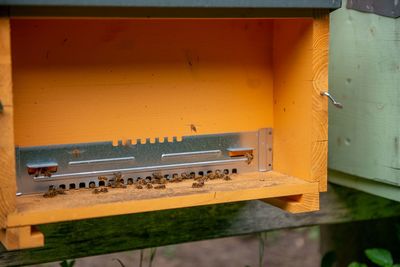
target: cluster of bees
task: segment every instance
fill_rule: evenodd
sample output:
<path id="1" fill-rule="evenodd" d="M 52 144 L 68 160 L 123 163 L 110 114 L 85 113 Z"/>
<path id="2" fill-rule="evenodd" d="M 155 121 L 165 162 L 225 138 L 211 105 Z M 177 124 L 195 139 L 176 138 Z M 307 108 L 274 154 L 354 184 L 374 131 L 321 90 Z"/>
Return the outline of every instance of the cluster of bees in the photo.
<path id="1" fill-rule="evenodd" d="M 48 191 L 45 193 L 44 193 L 43 197 L 47 198 L 51 198 L 56 196 L 57 195 L 62 194 L 66 194 L 64 189 L 57 189 L 53 186 L 50 186 Z"/>
<path id="2" fill-rule="evenodd" d="M 205 175 L 201 175 L 197 176 L 193 173 L 188 174 L 183 172 L 180 176 L 177 174 L 173 174 L 172 178 L 168 180 L 168 179 L 164 177 L 159 173 L 153 173 L 151 181 L 141 179 L 134 183 L 132 182 L 135 186 L 136 189 L 141 189 L 145 188 L 150 189 L 152 188 L 157 189 L 165 189 L 167 183 L 177 183 L 181 182 L 185 180 L 192 179 L 196 181 L 192 184 L 192 188 L 198 188 L 203 187 L 206 181 L 216 179 L 231 180 L 230 176 L 226 173 L 220 171 L 219 169 L 214 172 L 210 172 Z"/>
<path id="3" fill-rule="evenodd" d="M 184 180 L 193 179 L 192 188 L 200 188 L 204 186 L 206 181 L 215 179 L 232 180 L 228 173 L 217 170 L 214 172 L 209 171 L 206 175 L 198 175 L 197 177 L 195 173 L 186 174 L 188 173 L 181 173 L 181 175 L 173 174 L 172 178 L 168 179 L 163 176 L 159 172 L 153 173 L 151 179 L 140 179 L 134 182 L 130 178 L 128 181 L 128 185 L 134 185 L 136 189 L 141 189 L 145 188 L 150 189 L 166 189 L 166 183 L 176 183 L 184 181 Z M 98 179 L 103 185 L 93 189 L 92 193 L 97 194 L 103 193 L 107 193 L 109 188 L 127 188 L 127 185 L 125 185 L 122 175 L 119 171 L 113 174 L 113 178 L 109 179 L 105 176 L 99 176 Z M 46 198 L 54 197 L 59 194 L 65 194 L 65 189 L 57 189 L 52 185 L 47 192 L 42 196 Z M 95 187 L 93 182 L 93 186 L 94 187 L 90 186 L 91 188 Z"/>
<path id="4" fill-rule="evenodd" d="M 200 188 L 204 186 L 205 182 L 209 180 L 220 179 L 227 180 L 225 181 L 231 180 L 231 177 L 226 173 L 219 170 L 214 171 L 216 172 L 210 172 L 206 174 L 208 175 L 202 176 L 194 177 L 195 182 L 192 184 L 192 188 Z"/>

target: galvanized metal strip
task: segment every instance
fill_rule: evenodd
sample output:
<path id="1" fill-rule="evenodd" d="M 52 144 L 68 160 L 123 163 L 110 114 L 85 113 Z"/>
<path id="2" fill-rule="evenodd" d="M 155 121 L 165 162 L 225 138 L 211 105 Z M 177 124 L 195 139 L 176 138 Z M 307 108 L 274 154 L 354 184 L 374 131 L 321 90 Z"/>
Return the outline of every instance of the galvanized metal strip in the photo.
<path id="1" fill-rule="evenodd" d="M 153 144 L 148 138 L 143 145 L 138 139 L 134 146 L 129 141 L 124 145 L 120 141 L 116 147 L 110 142 L 58 145 L 34 147 L 16 147 L 16 154 L 18 191 L 22 193 L 45 192 L 50 185 L 83 184 L 87 186 L 89 182 L 98 183 L 97 176 L 112 176 L 114 172 L 121 172 L 126 178 L 136 179 L 150 176 L 155 172 L 160 172 L 164 175 L 185 172 L 204 172 L 220 169 L 243 172 L 272 170 L 272 158 L 267 149 L 272 146 L 272 129 L 260 129 L 259 131 L 205 135 L 185 136 L 179 142 L 175 136 L 172 142 L 161 142 L 157 138 Z M 252 150 L 252 159 L 246 155 L 230 156 L 230 151 L 247 151 Z M 47 170 L 46 167 L 57 166 L 57 170 Z M 33 171 L 27 168 L 39 168 Z"/>

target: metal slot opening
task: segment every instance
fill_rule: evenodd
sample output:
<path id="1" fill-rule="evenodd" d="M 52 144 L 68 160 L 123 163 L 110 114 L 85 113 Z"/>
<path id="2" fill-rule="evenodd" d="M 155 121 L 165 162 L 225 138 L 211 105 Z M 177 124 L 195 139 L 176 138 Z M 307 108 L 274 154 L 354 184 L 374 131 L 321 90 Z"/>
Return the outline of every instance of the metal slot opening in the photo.
<path id="1" fill-rule="evenodd" d="M 75 189 L 76 187 L 77 186 L 73 183 L 72 183 L 70 184 L 69 185 L 69 189 Z"/>
<path id="2" fill-rule="evenodd" d="M 79 184 L 79 188 L 85 188 L 86 186 L 87 185 L 83 182 L 82 182 L 80 183 Z"/>
<path id="3" fill-rule="evenodd" d="M 52 165 L 48 166 L 40 165 L 29 165 L 28 164 L 27 169 L 29 175 L 33 175 L 36 177 L 43 176 L 47 177 L 51 177 L 52 174 L 56 173 L 58 169 L 58 165 Z"/>
<path id="4" fill-rule="evenodd" d="M 89 188 L 95 188 L 96 186 L 95 182 L 91 181 L 90 183 L 89 181 Z"/>
<path id="5" fill-rule="evenodd" d="M 231 157 L 242 157 L 248 155 L 248 154 L 253 155 L 253 148 L 231 148 L 229 149 L 228 150 L 228 155 Z"/>
<path id="6" fill-rule="evenodd" d="M 64 190 L 66 189 L 66 185 L 64 184 L 63 184 L 59 185 L 60 190 L 61 189 L 65 189 Z"/>

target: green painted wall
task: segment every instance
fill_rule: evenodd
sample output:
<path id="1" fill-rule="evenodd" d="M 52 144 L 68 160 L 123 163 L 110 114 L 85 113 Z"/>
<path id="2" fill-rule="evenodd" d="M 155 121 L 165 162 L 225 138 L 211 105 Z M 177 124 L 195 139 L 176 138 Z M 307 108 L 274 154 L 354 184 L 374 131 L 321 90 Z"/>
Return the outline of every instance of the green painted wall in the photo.
<path id="1" fill-rule="evenodd" d="M 368 14 L 346 9 L 346 0 L 342 8 L 333 12 L 331 18 L 331 34 L 329 86 L 331 93 L 344 105 L 344 109 L 340 110 L 330 106 L 329 123 L 329 168 L 338 171 L 356 176 L 351 179 L 345 179 L 346 175 L 331 175 L 331 181 L 363 190 L 368 186 L 370 192 L 400 201 L 400 35 L 400 19 L 387 18 L 373 14 Z M 371 179 L 385 185 L 376 187 L 376 193 L 371 188 Z M 399 190 L 397 195 L 393 194 L 393 190 Z M 391 192 L 389 197 L 385 192 Z"/>

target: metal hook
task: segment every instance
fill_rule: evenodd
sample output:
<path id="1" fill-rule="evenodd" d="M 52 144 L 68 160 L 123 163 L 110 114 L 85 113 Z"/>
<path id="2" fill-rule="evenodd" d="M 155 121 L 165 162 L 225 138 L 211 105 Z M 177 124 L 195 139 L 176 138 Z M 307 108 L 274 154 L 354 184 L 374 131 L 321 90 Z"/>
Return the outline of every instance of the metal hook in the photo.
<path id="1" fill-rule="evenodd" d="M 341 109 L 343 108 L 343 105 L 335 100 L 331 94 L 329 92 L 325 91 L 321 91 L 320 94 L 322 96 L 327 96 L 331 101 L 334 106 Z"/>

